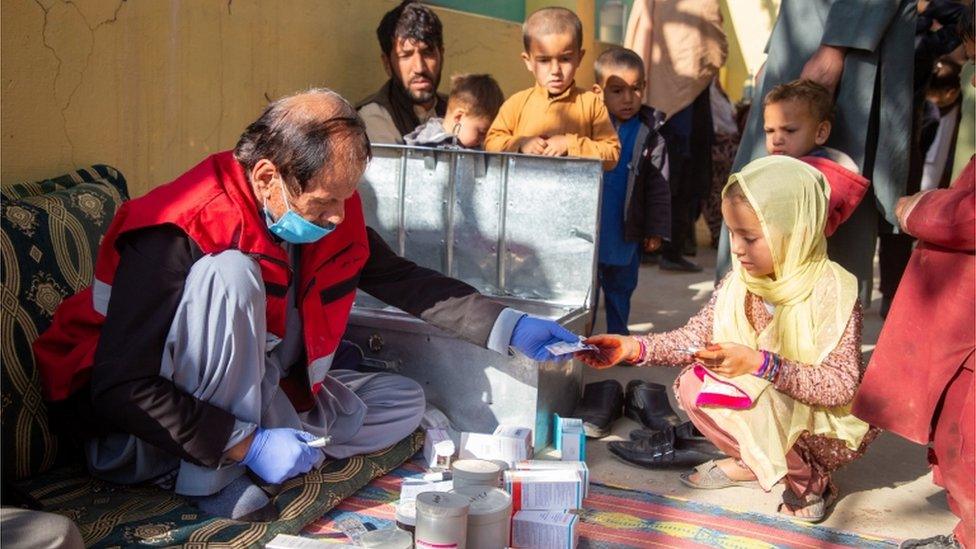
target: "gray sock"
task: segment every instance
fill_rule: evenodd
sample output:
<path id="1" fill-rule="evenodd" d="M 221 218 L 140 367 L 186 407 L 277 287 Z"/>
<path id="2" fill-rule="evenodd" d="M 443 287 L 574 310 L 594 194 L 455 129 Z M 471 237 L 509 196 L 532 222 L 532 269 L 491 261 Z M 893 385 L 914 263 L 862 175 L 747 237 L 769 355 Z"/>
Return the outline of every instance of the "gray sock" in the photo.
<path id="1" fill-rule="evenodd" d="M 209 514 L 227 518 L 236 519 L 260 509 L 267 505 L 270 501 L 266 493 L 249 479 L 247 475 L 242 475 L 215 494 L 208 496 L 195 496 L 190 498 L 198 508 Z"/>

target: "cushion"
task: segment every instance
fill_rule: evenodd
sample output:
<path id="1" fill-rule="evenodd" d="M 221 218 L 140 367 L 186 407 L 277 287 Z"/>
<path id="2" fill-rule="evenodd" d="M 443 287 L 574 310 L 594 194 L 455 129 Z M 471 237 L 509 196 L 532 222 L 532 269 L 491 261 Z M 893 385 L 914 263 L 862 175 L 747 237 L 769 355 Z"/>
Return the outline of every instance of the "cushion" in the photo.
<path id="1" fill-rule="evenodd" d="M 94 275 L 94 265 L 99 243 L 120 204 L 128 198 L 125 179 L 116 169 L 103 165 L 97 165 L 44 181 L 6 185 L 0 188 L 0 243 L 2 247 L 2 313 L 0 317 L 0 359 L 2 366 L 0 373 L 0 432 L 3 450 L 3 474 L 5 479 L 18 479 L 50 469 L 57 459 L 58 441 L 52 431 L 41 393 L 39 377 L 31 349 L 32 341 L 49 326 L 55 310 L 64 298 L 90 285 Z"/>
<path id="2" fill-rule="evenodd" d="M 93 479 L 82 468 L 63 468 L 15 484 L 17 488 L 36 502 L 42 510 L 61 514 L 73 520 L 79 527 L 86 546 L 113 547 L 136 545 L 203 547 L 207 544 L 234 547 L 261 547 L 278 533 L 297 534 L 306 525 L 317 519 L 374 479 L 395 469 L 423 447 L 423 433 L 418 430 L 392 447 L 370 454 L 327 462 L 318 470 L 286 482 L 273 500 L 280 514 L 279 520 L 266 523 L 250 523 L 218 518 L 205 514 L 174 493 L 149 486 L 121 486 Z"/>

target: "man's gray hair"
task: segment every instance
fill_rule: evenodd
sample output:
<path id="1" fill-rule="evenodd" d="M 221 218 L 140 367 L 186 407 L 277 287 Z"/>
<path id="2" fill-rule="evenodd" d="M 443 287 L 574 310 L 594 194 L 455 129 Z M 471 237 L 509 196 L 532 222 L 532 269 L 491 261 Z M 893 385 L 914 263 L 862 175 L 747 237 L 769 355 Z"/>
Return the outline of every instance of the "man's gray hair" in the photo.
<path id="1" fill-rule="evenodd" d="M 343 144 L 342 154 L 365 164 L 371 157 L 370 147 L 363 122 L 353 107 L 337 93 L 327 88 L 313 88 L 306 91 L 277 99 L 268 105 L 259 118 L 244 130 L 234 150 L 235 157 L 248 174 L 262 158 L 272 162 L 288 185 L 304 191 L 310 179 L 318 173 L 336 150 L 335 145 Z"/>

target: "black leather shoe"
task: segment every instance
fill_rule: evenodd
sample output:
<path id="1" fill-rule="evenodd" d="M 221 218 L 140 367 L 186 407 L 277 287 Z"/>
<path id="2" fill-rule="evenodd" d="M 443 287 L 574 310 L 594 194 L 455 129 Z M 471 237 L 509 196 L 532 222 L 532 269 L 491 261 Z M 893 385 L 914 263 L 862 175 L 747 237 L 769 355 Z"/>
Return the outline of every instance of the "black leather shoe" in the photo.
<path id="1" fill-rule="evenodd" d="M 608 443 L 608 448 L 613 455 L 628 463 L 642 467 L 654 469 L 676 467 L 693 467 L 715 458 L 710 454 L 691 449 L 683 448 L 677 444 L 674 428 L 656 432 L 646 438 L 628 441 L 614 441 Z"/>
<path id="2" fill-rule="evenodd" d="M 621 384 L 615 380 L 605 380 L 605 381 L 590 383 L 585 386 L 582 399 L 576 407 L 571 417 L 582 419 L 585 436 L 591 438 L 601 438 L 607 436 L 614 421 L 620 418 L 623 401 L 623 392 Z"/>
<path id="3" fill-rule="evenodd" d="M 661 431 L 679 426 L 682 422 L 669 403 L 666 386 L 660 384 L 647 382 L 639 380 L 633 380 L 627 384 L 625 403 L 625 415 L 641 424 L 645 427 L 657 431 Z"/>
<path id="4" fill-rule="evenodd" d="M 709 442 L 707 438 L 699 431 L 691 421 L 686 421 L 675 428 L 676 436 L 677 439 L 690 442 Z"/>
<path id="5" fill-rule="evenodd" d="M 667 271 L 687 272 L 694 273 L 701 272 L 704 268 L 682 257 L 677 260 L 668 259 L 662 256 L 659 261 L 659 269 Z"/>
<path id="6" fill-rule="evenodd" d="M 687 421 L 674 428 L 674 444 L 677 449 L 692 450 L 710 455 L 714 459 L 725 455 L 695 427 L 692 422 Z M 632 441 L 637 441 L 643 439 L 650 439 L 659 436 L 660 431 L 656 431 L 648 429 L 638 429 L 630 432 L 629 437 Z"/>

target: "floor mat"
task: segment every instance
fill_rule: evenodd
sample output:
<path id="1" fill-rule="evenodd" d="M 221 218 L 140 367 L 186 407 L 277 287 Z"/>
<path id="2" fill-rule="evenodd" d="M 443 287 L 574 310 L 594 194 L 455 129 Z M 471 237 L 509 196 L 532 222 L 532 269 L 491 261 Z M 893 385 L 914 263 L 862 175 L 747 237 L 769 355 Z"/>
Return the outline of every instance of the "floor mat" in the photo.
<path id="1" fill-rule="evenodd" d="M 591 483 L 589 495 L 581 512 L 579 549 L 618 549 L 636 547 L 683 547 L 749 549 L 774 548 L 888 548 L 898 545 L 891 540 L 845 532 L 758 513 L 739 512 L 714 505 L 695 502 L 679 498 Z M 337 520 L 351 516 L 378 529 L 394 526 L 394 503 L 398 500 L 400 482 L 406 477 L 419 476 L 424 470 L 415 463 L 409 463 L 375 480 L 303 530 L 302 536 L 338 542 L 348 541 L 334 525 Z"/>

